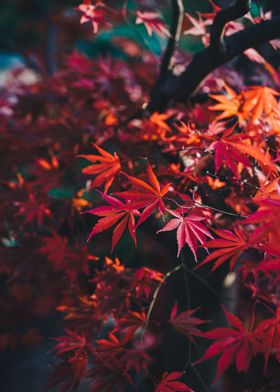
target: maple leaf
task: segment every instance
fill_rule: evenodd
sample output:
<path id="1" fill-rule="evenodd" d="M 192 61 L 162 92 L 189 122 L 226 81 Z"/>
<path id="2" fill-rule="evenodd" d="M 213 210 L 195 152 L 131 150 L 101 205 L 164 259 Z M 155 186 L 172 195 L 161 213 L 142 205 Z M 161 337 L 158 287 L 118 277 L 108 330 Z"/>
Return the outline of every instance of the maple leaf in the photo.
<path id="1" fill-rule="evenodd" d="M 264 172 L 266 172 L 268 176 L 274 176 L 278 175 L 278 171 L 277 168 L 272 161 L 268 150 L 264 153 L 262 152 L 260 148 L 256 147 L 251 144 L 250 143 L 248 139 L 246 140 L 236 137 L 236 138 L 230 137 L 231 140 L 227 140 L 227 144 L 237 151 L 238 150 L 241 154 L 246 154 L 255 159 L 262 168 Z"/>
<path id="2" fill-rule="evenodd" d="M 261 197 L 260 199 L 256 198 L 255 199 L 259 206 L 258 210 L 252 214 L 246 219 L 241 221 L 242 224 L 260 224 L 256 231 L 259 237 L 265 239 L 269 240 L 265 250 L 269 252 L 270 246 L 273 251 L 273 248 L 279 249 L 279 234 L 280 230 L 279 226 L 280 212 L 280 187 L 277 185 L 277 193 L 271 196 L 274 197 Z"/>
<path id="3" fill-rule="evenodd" d="M 93 236 L 106 230 L 113 226 L 115 224 L 117 224 L 113 232 L 112 243 L 112 252 L 113 250 L 123 234 L 127 226 L 127 228 L 136 246 L 136 237 L 135 216 L 140 216 L 140 212 L 135 208 L 135 204 L 129 203 L 124 203 L 112 196 L 107 195 L 101 192 L 100 193 L 103 198 L 110 206 L 102 206 L 89 210 L 82 212 L 95 215 L 101 217 L 93 228 L 89 236 L 87 241 L 89 241 Z"/>
<path id="4" fill-rule="evenodd" d="M 137 11 L 136 25 L 137 24 L 144 24 L 146 29 L 149 36 L 152 36 L 153 32 L 154 32 L 160 36 L 161 38 L 170 37 L 170 33 L 162 19 L 161 19 L 157 13 L 153 12 L 143 11 L 145 12 Z"/>
<path id="5" fill-rule="evenodd" d="M 264 354 L 265 358 L 265 370 L 267 369 L 268 361 L 270 355 L 275 353 L 279 362 L 280 360 L 280 307 L 277 307 L 276 317 L 264 320 L 258 326 L 255 330 L 255 334 L 261 342 L 261 350 Z"/>
<path id="6" fill-rule="evenodd" d="M 216 117 L 216 121 L 225 119 L 236 116 L 238 117 L 239 126 L 243 123 L 244 119 L 242 114 L 239 110 L 241 106 L 241 99 L 239 95 L 231 88 L 224 82 L 224 87 L 226 91 L 226 95 L 222 94 L 213 94 L 209 96 L 214 99 L 219 103 L 209 107 L 209 110 L 219 111 L 224 112 Z"/>
<path id="7" fill-rule="evenodd" d="M 166 131 L 170 131 L 171 129 L 169 125 L 167 124 L 167 120 L 172 116 L 169 114 L 155 112 L 150 116 L 149 121 L 154 125 L 161 129 Z"/>
<path id="8" fill-rule="evenodd" d="M 60 356 L 70 351 L 76 353 L 74 354 L 78 357 L 86 350 L 88 343 L 86 338 L 82 335 L 77 334 L 75 331 L 67 329 L 66 331 L 68 335 L 60 337 L 56 338 L 56 339 L 59 343 L 54 347 L 50 350 L 52 351 L 56 350 L 59 356 Z"/>
<path id="9" fill-rule="evenodd" d="M 198 19 L 196 19 L 189 14 L 185 12 L 185 16 L 188 18 L 192 25 L 193 26 L 184 31 L 184 35 L 202 36 L 206 36 L 207 32 L 206 27 L 212 24 L 212 21 L 208 19 L 203 20 L 200 13 L 198 16 Z"/>
<path id="10" fill-rule="evenodd" d="M 100 155 L 79 155 L 79 157 L 86 159 L 93 164 L 83 169 L 82 172 L 85 174 L 94 174 L 94 175 L 98 174 L 94 180 L 92 184 L 92 188 L 98 187 L 104 184 L 104 192 L 107 193 L 113 182 L 116 176 L 120 172 L 121 166 L 119 157 L 115 152 L 114 155 L 109 153 L 100 147 L 95 144 L 93 144 L 98 151 Z"/>
<path id="11" fill-rule="evenodd" d="M 53 262 L 55 266 L 58 270 L 62 269 L 65 265 L 65 258 L 70 254 L 67 250 L 68 242 L 66 238 L 60 236 L 55 232 L 54 231 L 52 237 L 44 237 L 42 240 L 43 244 L 38 250 L 39 253 L 43 254 L 47 254 L 48 259 Z M 69 253 L 68 255 L 66 254 Z"/>
<path id="12" fill-rule="evenodd" d="M 177 303 L 175 303 L 170 316 L 170 323 L 176 331 L 185 335 L 192 341 L 194 341 L 194 340 L 192 336 L 201 336 L 201 332 L 198 327 L 198 326 L 203 324 L 207 322 L 205 321 L 195 317 L 193 317 L 193 314 L 199 310 L 199 308 L 187 310 L 178 314 L 178 310 Z"/>
<path id="13" fill-rule="evenodd" d="M 232 232 L 225 230 L 212 230 L 220 237 L 209 241 L 204 245 L 208 248 L 219 248 L 213 252 L 209 255 L 206 258 L 203 262 L 201 262 L 197 268 L 216 260 L 214 265 L 212 268 L 212 272 L 216 270 L 220 265 L 229 260 L 230 270 L 232 270 L 237 260 L 241 253 L 247 249 L 250 245 L 247 238 L 243 232 L 238 228 L 234 228 Z"/>
<path id="14" fill-rule="evenodd" d="M 133 329 L 127 329 L 125 334 L 122 338 L 118 338 L 114 333 L 110 332 L 108 335 L 108 339 L 100 339 L 96 341 L 97 347 L 97 351 L 100 357 L 104 358 L 103 359 L 115 357 L 119 354 L 123 352 L 124 352 L 126 344 L 132 340 L 134 336 L 135 330 Z"/>
<path id="15" fill-rule="evenodd" d="M 163 277 L 165 276 L 161 273 L 157 271 L 150 269 L 146 267 L 144 267 L 137 270 L 136 269 L 135 276 L 135 281 L 133 282 L 132 287 L 135 291 L 138 297 L 140 297 L 143 293 L 147 300 L 150 296 L 155 282 L 163 282 Z"/>
<path id="16" fill-rule="evenodd" d="M 259 86 L 250 86 L 247 91 L 243 92 L 244 100 L 243 108 L 242 109 L 245 114 L 253 123 L 258 120 L 263 116 L 270 116 L 273 112 L 278 106 L 278 102 L 276 97 L 280 96 L 280 93 L 279 93 L 271 88 L 267 87 Z"/>
<path id="17" fill-rule="evenodd" d="M 61 392 L 66 392 L 70 390 L 77 390 L 80 384 L 82 377 L 83 379 L 86 375 L 88 361 L 86 356 L 81 356 L 76 360 L 74 361 L 70 359 L 69 361 L 60 363 L 55 369 L 49 380 L 47 385 L 47 389 L 51 389 L 57 387 L 60 389 L 55 389 Z"/>
<path id="18" fill-rule="evenodd" d="M 268 87 L 258 86 L 251 86 L 240 94 L 238 94 L 228 86 L 223 84 L 228 96 L 216 94 L 211 95 L 212 98 L 219 102 L 219 103 L 209 108 L 211 110 L 220 111 L 224 112 L 217 117 L 217 120 L 223 119 L 235 116 L 237 116 L 239 125 L 241 125 L 246 121 L 254 123 L 262 118 L 271 116 L 278 107 L 278 103 L 276 98 L 280 95 L 278 92 Z"/>
<path id="19" fill-rule="evenodd" d="M 119 392 L 125 392 L 129 384 L 133 384 L 132 378 L 125 367 L 122 361 L 116 358 L 112 358 L 105 361 L 96 359 L 94 369 L 90 370 L 89 375 L 93 380 L 93 384 L 91 388 L 91 392 L 111 392 L 115 390 Z"/>
<path id="20" fill-rule="evenodd" d="M 126 352 L 121 356 L 121 360 L 124 362 L 126 371 L 134 371 L 138 374 L 142 373 L 143 372 L 147 373 L 148 369 L 148 363 L 152 361 L 152 358 L 147 354 L 143 351 L 139 350 L 133 350 L 126 350 Z"/>
<path id="21" fill-rule="evenodd" d="M 124 173 L 125 175 L 136 188 L 135 190 L 121 192 L 116 194 L 122 197 L 127 201 L 131 200 L 135 200 L 138 204 L 139 208 L 145 207 L 141 214 L 140 218 L 137 223 L 137 227 L 142 223 L 148 219 L 157 208 L 163 216 L 163 214 L 166 208 L 164 203 L 163 198 L 168 192 L 171 184 L 168 183 L 161 187 L 161 186 L 152 168 L 148 162 L 147 167 L 147 172 L 149 183 L 146 182 L 135 177 L 130 176 Z"/>
<path id="22" fill-rule="evenodd" d="M 167 209 L 170 214 L 176 218 L 173 218 L 160 230 L 156 233 L 177 230 L 177 236 L 178 250 L 177 257 L 179 257 L 181 251 L 185 244 L 189 244 L 188 245 L 193 253 L 196 261 L 196 252 L 198 247 L 198 243 L 204 245 L 206 241 L 206 237 L 213 238 L 211 234 L 205 226 L 201 222 L 207 219 L 198 209 L 192 209 L 190 213 L 186 216 L 180 209 L 175 210 L 171 210 Z"/>
<path id="23" fill-rule="evenodd" d="M 214 142 L 209 146 L 209 150 L 215 150 L 215 169 L 217 173 L 221 166 L 224 158 L 226 163 L 231 170 L 236 176 L 238 175 L 237 166 L 239 162 L 243 163 L 245 166 L 250 167 L 251 163 L 246 157 L 242 151 L 241 153 L 238 149 L 239 145 L 235 144 L 240 140 L 242 136 L 238 134 L 233 134 L 235 126 L 227 130 L 219 140 Z"/>
<path id="24" fill-rule="evenodd" d="M 43 159 L 36 159 L 36 165 L 29 171 L 38 178 L 32 182 L 32 185 L 40 187 L 42 191 L 47 193 L 50 189 L 56 187 L 59 183 L 61 175 L 59 171 L 60 167 L 59 168 L 59 163 L 56 157 L 52 155 L 51 162 Z"/>
<path id="25" fill-rule="evenodd" d="M 47 204 L 47 203 L 38 200 L 36 196 L 31 193 L 28 195 L 28 199 L 27 201 L 15 202 L 15 205 L 20 207 L 18 213 L 16 214 L 25 216 L 24 225 L 26 225 L 32 222 L 32 221 L 36 221 L 38 225 L 38 226 L 42 226 L 45 219 L 51 217 L 51 211 Z"/>
<path id="26" fill-rule="evenodd" d="M 179 379 L 184 375 L 182 374 L 184 373 L 175 371 L 170 373 L 166 372 L 163 373 L 162 378 L 160 382 L 157 386 L 155 390 L 155 392 L 193 392 L 193 391 L 190 387 L 183 383 L 177 380 Z"/>
<path id="27" fill-rule="evenodd" d="M 136 330 L 145 325 L 146 319 L 146 314 L 143 312 L 139 312 L 129 311 L 125 316 L 118 319 L 118 324 L 116 328 L 114 329 L 117 331 L 120 329 L 130 329 L 134 331 L 132 332 L 136 332 Z"/>
<path id="28" fill-rule="evenodd" d="M 238 317 L 230 313 L 224 308 L 223 309 L 228 322 L 233 328 L 224 327 L 220 328 L 216 328 L 203 334 L 204 337 L 211 339 L 216 340 L 206 351 L 202 357 L 202 358 L 194 363 L 197 364 L 215 356 L 221 354 L 218 363 L 216 375 L 213 383 L 216 384 L 218 380 L 228 367 L 235 362 L 238 371 L 246 372 L 250 365 L 252 356 L 256 355 L 260 348 L 260 344 L 254 333 L 246 329 Z"/>
<path id="29" fill-rule="evenodd" d="M 276 258 L 264 259 L 256 268 L 257 271 L 264 271 L 262 272 L 269 271 L 280 271 L 280 257 Z"/>
<path id="30" fill-rule="evenodd" d="M 97 33 L 100 25 L 106 22 L 104 9 L 105 5 L 101 2 L 97 2 L 95 5 L 89 4 L 83 3 L 85 4 L 80 4 L 77 8 L 77 10 L 81 12 L 82 14 L 80 21 L 81 24 L 89 22 L 91 23 L 93 30 L 95 34 Z"/>

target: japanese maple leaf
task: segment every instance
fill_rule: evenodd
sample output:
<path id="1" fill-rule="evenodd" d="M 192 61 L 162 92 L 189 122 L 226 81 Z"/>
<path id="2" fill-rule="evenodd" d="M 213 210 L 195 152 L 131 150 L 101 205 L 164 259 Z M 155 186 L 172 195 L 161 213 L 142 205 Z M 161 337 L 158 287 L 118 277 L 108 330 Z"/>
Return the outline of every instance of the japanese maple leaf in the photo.
<path id="1" fill-rule="evenodd" d="M 119 157 L 115 152 L 113 155 L 109 153 L 100 147 L 95 144 L 93 144 L 98 151 L 100 155 L 82 155 L 78 156 L 86 159 L 93 164 L 83 169 L 82 172 L 85 174 L 92 174 L 97 175 L 92 184 L 92 187 L 95 188 L 100 186 L 104 183 L 104 191 L 106 194 L 113 182 L 116 176 L 120 172 L 121 166 Z"/>
<path id="2" fill-rule="evenodd" d="M 264 354 L 265 358 L 265 370 L 267 369 L 268 359 L 271 354 L 275 353 L 279 362 L 280 360 L 280 306 L 277 309 L 276 317 L 264 320 L 258 326 L 255 330 L 255 334 L 259 339 L 262 344 L 261 350 Z"/>
<path id="3" fill-rule="evenodd" d="M 133 200 L 137 201 L 140 209 L 141 205 L 145 207 L 141 214 L 139 221 L 137 223 L 137 227 L 151 216 L 153 212 L 158 209 L 162 215 L 166 208 L 163 199 L 163 197 L 167 194 L 170 187 L 170 183 L 163 186 L 161 186 L 150 164 L 147 164 L 147 172 L 149 183 L 132 176 L 125 174 L 126 176 L 135 187 L 137 189 L 129 191 L 116 194 L 128 200 Z"/>
<path id="4" fill-rule="evenodd" d="M 166 131 L 170 131 L 171 129 L 169 125 L 167 124 L 167 120 L 172 116 L 169 114 L 155 112 L 150 116 L 149 121 L 154 125 L 161 129 L 165 130 Z"/>
<path id="5" fill-rule="evenodd" d="M 122 317 L 118 319 L 118 324 L 115 329 L 116 331 L 126 329 L 130 329 L 134 331 L 134 332 L 141 327 L 145 326 L 146 319 L 146 315 L 144 312 L 128 311 L 127 314 Z"/>
<path id="6" fill-rule="evenodd" d="M 184 32 L 185 35 L 202 36 L 205 36 L 207 33 L 206 27 L 212 24 L 212 21 L 208 19 L 203 20 L 200 14 L 198 15 L 198 19 L 196 19 L 189 14 L 185 12 L 185 16 L 188 18 L 192 25 L 193 26 L 186 30 Z"/>
<path id="7" fill-rule="evenodd" d="M 280 257 L 276 258 L 264 259 L 256 268 L 257 271 L 261 271 L 265 272 L 266 271 L 279 271 L 280 273 Z"/>
<path id="8" fill-rule="evenodd" d="M 66 392 L 70 390 L 77 390 L 80 384 L 82 378 L 86 376 L 87 367 L 88 363 L 86 356 L 81 356 L 77 359 L 68 360 L 70 361 L 60 363 L 55 369 L 48 382 L 47 387 L 48 390 L 56 387 L 56 390 L 60 392 Z"/>
<path id="9" fill-rule="evenodd" d="M 132 287 L 135 291 L 138 297 L 139 297 L 143 294 L 146 298 L 148 300 L 154 288 L 154 283 L 157 282 L 163 282 L 163 274 L 157 271 L 150 269 L 146 267 L 144 267 L 135 271 L 135 280 L 132 285 Z"/>
<path id="10" fill-rule="evenodd" d="M 86 4 L 86 2 L 85 1 L 82 5 L 81 3 L 77 8 L 82 14 L 80 21 L 81 24 L 89 22 L 91 23 L 93 30 L 95 34 L 97 33 L 100 25 L 106 23 L 104 8 L 105 6 L 103 3 L 98 1 L 95 5 L 91 4 Z"/>
<path id="11" fill-rule="evenodd" d="M 174 217 L 160 230 L 156 233 L 177 230 L 177 236 L 178 250 L 177 257 L 179 257 L 181 251 L 185 244 L 188 244 L 193 253 L 196 260 L 196 252 L 198 247 L 198 243 L 203 245 L 206 241 L 206 237 L 213 238 L 211 234 L 205 226 L 201 222 L 207 218 L 197 209 L 193 209 L 189 214 L 185 216 L 184 212 L 180 211 L 180 209 L 174 210 L 166 210 Z"/>
<path id="12" fill-rule="evenodd" d="M 217 173 L 224 160 L 227 165 L 236 176 L 238 175 L 237 166 L 239 162 L 243 163 L 245 166 L 250 167 L 251 163 L 244 154 L 243 152 L 239 151 L 238 146 L 236 142 L 240 143 L 241 135 L 237 134 L 233 134 L 235 126 L 227 130 L 219 140 L 212 143 L 209 148 L 210 151 L 213 150 L 215 151 L 215 169 Z"/>
<path id="13" fill-rule="evenodd" d="M 153 32 L 154 32 L 160 36 L 161 38 L 170 37 L 170 33 L 162 19 L 161 19 L 157 13 L 153 12 L 143 11 L 145 12 L 137 11 L 136 25 L 137 24 L 144 24 L 146 29 L 149 36 L 152 36 Z"/>
<path id="14" fill-rule="evenodd" d="M 266 251 L 270 252 L 270 244 L 272 247 L 272 251 L 275 247 L 279 249 L 279 237 L 280 229 L 279 225 L 280 213 L 280 188 L 278 187 L 277 193 L 272 197 L 268 197 L 257 199 L 255 199 L 259 206 L 258 210 L 240 223 L 245 224 L 260 224 L 257 230 L 259 232 L 259 236 L 263 235 L 264 239 L 269 238 L 269 243 L 265 246 L 267 247 Z"/>
<path id="15" fill-rule="evenodd" d="M 130 342 L 134 335 L 135 330 L 131 329 L 127 329 L 125 334 L 122 338 L 117 337 L 114 333 L 110 332 L 108 335 L 108 339 L 100 339 L 96 341 L 97 347 L 97 351 L 100 357 L 101 356 L 105 359 L 114 357 L 125 350 L 125 346 Z"/>
<path id="16" fill-rule="evenodd" d="M 93 384 L 91 387 L 91 392 L 110 392 L 114 391 L 121 392 L 126 392 L 128 385 L 133 385 L 133 380 L 125 367 L 125 364 L 120 360 L 113 357 L 109 359 L 103 360 L 95 360 L 94 367 L 90 370 L 89 375 L 93 379 Z"/>
<path id="17" fill-rule="evenodd" d="M 193 391 L 190 387 L 183 383 L 177 380 L 179 379 L 183 376 L 183 372 L 175 372 L 177 371 L 169 373 L 166 372 L 164 373 L 160 382 L 157 386 L 155 390 L 155 392 L 191 392 Z"/>
<path id="18" fill-rule="evenodd" d="M 246 372 L 250 365 L 252 356 L 256 355 L 260 348 L 260 344 L 254 333 L 246 329 L 238 317 L 230 313 L 224 308 L 223 309 L 228 322 L 233 328 L 222 327 L 214 329 L 205 333 L 204 332 L 204 337 L 211 339 L 216 340 L 206 351 L 202 357 L 202 358 L 194 363 L 197 364 L 215 356 L 221 354 L 218 363 L 216 375 L 214 381 L 215 385 L 221 376 L 231 364 L 235 363 L 238 371 Z"/>
<path id="19" fill-rule="evenodd" d="M 210 240 L 204 245 L 208 248 L 218 248 L 213 252 L 207 256 L 205 260 L 199 264 L 198 268 L 215 260 L 216 260 L 214 265 L 211 270 L 214 271 L 222 264 L 228 260 L 230 265 L 230 270 L 232 270 L 238 258 L 250 245 L 247 238 L 243 232 L 238 228 L 234 228 L 233 232 L 226 230 L 213 230 L 220 238 Z"/>
<path id="20" fill-rule="evenodd" d="M 57 270 L 60 270 L 64 268 L 67 257 L 71 256 L 71 254 L 68 249 L 68 243 L 66 238 L 61 236 L 54 232 L 53 233 L 51 237 L 43 237 L 42 240 L 43 244 L 38 250 L 39 253 L 43 254 L 47 254 L 48 259 L 53 262 L 54 265 Z"/>
<path id="21" fill-rule="evenodd" d="M 252 122 L 259 120 L 263 116 L 268 116 L 272 114 L 274 110 L 278 108 L 278 102 L 276 97 L 280 96 L 280 93 L 279 93 L 271 88 L 267 87 L 259 86 L 250 86 L 247 91 L 243 92 L 244 100 L 243 111 Z"/>
<path id="22" fill-rule="evenodd" d="M 132 349 L 130 350 L 126 350 L 124 354 L 121 357 L 121 359 L 125 365 L 126 372 L 130 371 L 134 371 L 138 374 L 145 372 L 146 374 L 148 371 L 148 363 L 152 361 L 152 359 L 148 354 L 141 350 Z"/>
<path id="23" fill-rule="evenodd" d="M 185 335 L 192 341 L 194 341 L 194 340 L 192 336 L 200 336 L 202 331 L 197 327 L 207 322 L 205 321 L 195 317 L 193 317 L 193 314 L 199 310 L 199 308 L 187 310 L 178 314 L 178 309 L 177 304 L 176 302 L 171 312 L 170 319 L 170 323 L 176 331 Z"/>
<path id="24" fill-rule="evenodd" d="M 51 163 L 44 159 L 36 159 L 36 165 L 33 166 L 30 171 L 32 175 L 36 176 L 36 179 L 32 183 L 33 186 L 39 186 L 42 191 L 47 193 L 50 189 L 58 185 L 60 180 L 61 174 L 59 170 L 59 163 L 56 157 L 52 156 Z"/>
<path id="25" fill-rule="evenodd" d="M 278 171 L 277 168 L 271 159 L 268 149 L 264 154 L 261 149 L 252 145 L 248 139 L 243 139 L 239 137 L 239 139 L 236 134 L 234 139 L 234 135 L 229 139 L 227 139 L 227 144 L 236 151 L 242 154 L 246 154 L 255 159 L 261 167 L 266 174 L 270 177 L 274 177 L 278 175 Z"/>
<path id="26" fill-rule="evenodd" d="M 70 351 L 72 351 L 76 353 L 74 354 L 78 356 L 82 353 L 86 351 L 88 344 L 87 340 L 84 335 L 80 335 L 75 332 L 71 330 L 66 330 L 67 334 L 68 335 L 64 336 L 56 338 L 56 339 L 59 343 L 54 347 L 53 347 L 51 351 L 56 350 L 59 356 L 60 356 Z"/>
<path id="27" fill-rule="evenodd" d="M 244 120 L 242 113 L 240 112 L 241 102 L 241 97 L 232 89 L 226 84 L 223 84 L 227 94 L 226 95 L 222 94 L 212 94 L 211 97 L 212 98 L 219 102 L 208 109 L 216 111 L 221 111 L 222 113 L 216 117 L 216 121 L 225 119 L 236 116 L 238 117 L 238 121 L 241 126 Z"/>
<path id="28" fill-rule="evenodd" d="M 124 203 L 112 196 L 110 196 L 100 192 L 103 198 L 109 205 L 107 206 L 102 206 L 89 210 L 82 212 L 85 213 L 89 213 L 101 217 L 93 228 L 89 236 L 87 242 L 95 235 L 104 231 L 117 224 L 113 232 L 112 243 L 112 252 L 113 250 L 123 234 L 126 228 L 127 228 L 136 246 L 136 237 L 135 216 L 140 216 L 139 210 L 135 209 L 135 205 L 131 203 Z"/>
<path id="29" fill-rule="evenodd" d="M 38 226 L 42 226 L 43 223 L 45 219 L 51 217 L 51 211 L 48 206 L 46 200 L 46 202 L 38 200 L 38 198 L 34 196 L 36 195 L 30 194 L 28 195 L 28 199 L 27 201 L 15 202 L 15 206 L 19 206 L 19 210 L 17 214 L 21 215 L 25 217 L 24 224 L 25 225 L 26 225 L 34 221 L 36 221 L 38 225 Z"/>

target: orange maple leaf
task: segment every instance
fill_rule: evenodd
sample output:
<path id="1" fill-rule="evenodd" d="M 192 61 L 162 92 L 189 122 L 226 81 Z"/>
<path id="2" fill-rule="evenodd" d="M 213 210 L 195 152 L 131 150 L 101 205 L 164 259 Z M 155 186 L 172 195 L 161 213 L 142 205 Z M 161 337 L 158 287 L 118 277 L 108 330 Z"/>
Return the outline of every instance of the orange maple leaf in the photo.
<path id="1" fill-rule="evenodd" d="M 85 174 L 92 174 L 97 175 L 91 186 L 94 188 L 101 186 L 104 183 L 104 192 L 107 193 L 112 184 L 114 180 L 116 175 L 120 172 L 121 166 L 119 157 L 116 152 L 112 155 L 100 147 L 95 144 L 92 145 L 98 150 L 100 155 L 80 155 L 78 156 L 86 159 L 93 164 L 83 169 L 82 172 Z"/>

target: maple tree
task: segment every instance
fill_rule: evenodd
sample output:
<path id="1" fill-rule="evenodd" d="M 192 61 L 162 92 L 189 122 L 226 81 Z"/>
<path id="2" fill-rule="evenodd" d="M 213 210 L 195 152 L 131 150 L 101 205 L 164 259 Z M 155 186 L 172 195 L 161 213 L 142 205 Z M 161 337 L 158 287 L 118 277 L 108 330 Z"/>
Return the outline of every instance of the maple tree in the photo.
<path id="1" fill-rule="evenodd" d="M 280 37 L 279 18 L 268 5 L 263 9 L 251 0 L 237 0 L 226 4 L 205 0 L 201 12 L 192 13 L 182 0 L 166 2 L 138 0 L 134 3 L 84 0 L 64 12 L 55 6 L 52 24 L 66 23 L 68 27 L 60 36 L 61 54 L 51 49 L 45 67 L 39 51 L 33 54 L 38 59 L 33 83 L 27 84 L 15 79 L 27 69 L 11 71 L 11 80 L 0 92 L 0 160 L 2 175 L 0 186 L 0 247 L 1 309 L 0 347 L 4 350 L 39 344 L 46 339 L 41 325 L 47 317 L 53 317 L 65 331 L 60 337 L 56 330 L 50 353 L 56 354 L 47 389 L 64 392 L 79 389 L 85 382 L 90 392 L 137 391 L 153 392 L 206 391 L 218 384 L 221 391 L 237 392 L 231 377 L 240 380 L 238 392 L 279 390 L 280 346 L 280 278 L 280 166 L 279 162 L 280 112 L 279 64 L 276 60 Z M 92 44 L 103 43 L 109 36 L 110 54 L 91 58 L 82 52 L 83 45 L 71 52 L 70 24 L 78 35 Z M 218 357 L 215 377 L 213 367 L 204 368 L 213 357 Z M 189 42 L 197 42 L 196 54 L 189 54 Z M 212 294 L 215 299 L 214 307 L 210 303 Z M 161 48 L 160 57 L 155 47 Z"/>

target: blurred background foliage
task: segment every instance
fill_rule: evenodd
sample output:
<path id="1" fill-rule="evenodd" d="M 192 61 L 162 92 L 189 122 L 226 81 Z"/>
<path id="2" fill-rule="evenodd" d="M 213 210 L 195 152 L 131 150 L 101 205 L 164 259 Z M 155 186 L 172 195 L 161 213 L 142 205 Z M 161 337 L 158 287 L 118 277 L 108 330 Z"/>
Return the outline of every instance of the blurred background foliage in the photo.
<path id="1" fill-rule="evenodd" d="M 0 16 L 0 70 L 16 66 L 21 62 L 32 68 L 52 73 L 63 60 L 63 55 L 77 49 L 93 58 L 109 54 L 114 57 L 126 58 L 128 54 L 122 50 L 121 42 L 127 39 L 142 47 L 148 49 L 156 55 L 161 53 L 165 43 L 156 36 L 148 37 L 144 27 L 135 25 L 133 17 L 129 16 L 130 22 L 121 21 L 95 36 L 93 35 L 89 24 L 79 26 L 79 15 L 75 8 L 80 1 L 70 0 L 2 0 Z M 128 9 L 132 11 L 138 7 L 156 9 L 160 11 L 168 24 L 170 20 L 170 1 L 144 1 L 128 0 Z M 209 0 L 185 0 L 185 11 L 192 14 L 199 12 L 207 12 L 211 10 L 211 6 Z M 273 0 L 255 0 L 253 3 L 252 14 L 259 14 L 259 8 L 269 9 L 273 8 L 275 13 L 279 13 L 280 2 Z M 181 48 L 190 52 L 195 52 L 201 48 L 201 42 L 193 37 L 182 36 Z M 230 0 L 216 0 L 217 4 L 225 7 L 232 3 Z M 121 7 L 124 1 L 110 1 L 110 6 Z"/>
<path id="2" fill-rule="evenodd" d="M 135 26 L 133 16 L 130 24 L 120 21 L 106 30 L 94 36 L 90 24 L 80 25 L 79 20 L 80 16 L 75 8 L 80 2 L 72 0 L 1 0 L 0 11 L 0 86 L 6 82 L 6 74 L 10 69 L 14 69 L 22 65 L 32 69 L 38 74 L 51 74 L 63 67 L 65 56 L 74 50 L 78 50 L 92 58 L 100 56 L 111 56 L 126 59 L 132 56 L 141 58 L 141 52 L 137 48 L 144 48 L 156 55 L 160 55 L 165 45 L 165 41 L 159 40 L 155 35 L 149 38 L 143 26 Z M 49 358 L 46 353 L 54 343 L 49 340 L 40 346 L 31 350 L 22 348 L 13 353 L 7 352 L 0 356 L 0 365 L 5 377 L 0 379 L 0 392 L 42 392 L 49 372 L 48 368 Z M 170 1 L 140 0 L 137 3 L 144 7 L 148 6 L 161 12 L 168 25 L 170 21 Z M 206 13 L 212 9 L 208 0 L 185 0 L 185 11 L 194 15 L 197 11 Z M 280 0 L 268 0 L 266 1 L 255 1 L 252 10 L 253 15 L 258 15 L 262 6 L 266 9 L 272 9 L 275 14 L 280 14 Z M 182 50 L 194 53 L 202 47 L 199 39 L 183 36 L 180 43 Z M 71 189 L 61 189 L 52 189 L 52 196 L 65 199 L 73 197 Z M 52 319 L 45 319 L 44 324 L 44 331 L 46 338 L 56 335 Z M 131 11 L 136 9 L 136 0 L 130 0 L 127 5 Z M 217 4 L 227 6 L 232 2 L 228 0 L 217 0 Z M 119 7 L 123 2 L 113 0 L 109 4 Z M 127 247 L 119 251 L 124 253 L 128 258 Z M 199 289 L 199 282 L 195 281 L 195 286 Z M 131 42 L 128 48 L 127 42 Z M 136 46 L 131 45 L 132 41 Z"/>

